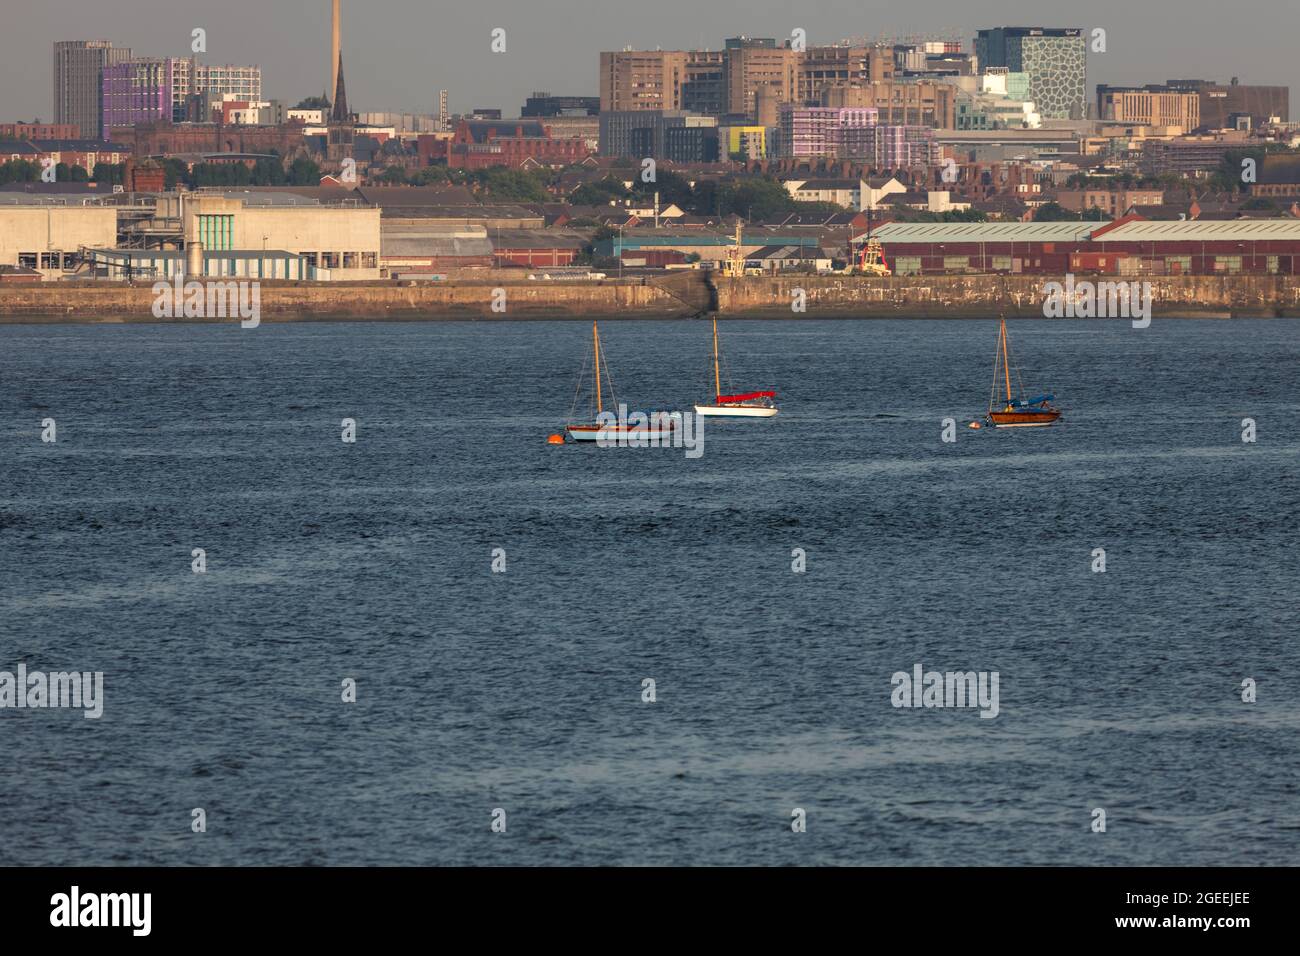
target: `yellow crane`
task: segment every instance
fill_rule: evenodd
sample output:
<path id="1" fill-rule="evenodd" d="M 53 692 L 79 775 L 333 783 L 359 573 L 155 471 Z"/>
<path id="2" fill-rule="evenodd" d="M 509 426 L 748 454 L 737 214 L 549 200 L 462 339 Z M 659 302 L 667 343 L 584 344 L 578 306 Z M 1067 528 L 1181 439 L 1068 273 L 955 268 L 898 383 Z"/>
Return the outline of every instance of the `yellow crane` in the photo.
<path id="1" fill-rule="evenodd" d="M 734 245 L 727 249 L 725 257 L 722 262 L 722 275 L 728 277 L 742 277 L 746 275 L 762 275 L 762 269 L 746 269 L 745 265 L 746 261 L 743 250 L 742 226 L 738 221 L 733 241 Z"/>

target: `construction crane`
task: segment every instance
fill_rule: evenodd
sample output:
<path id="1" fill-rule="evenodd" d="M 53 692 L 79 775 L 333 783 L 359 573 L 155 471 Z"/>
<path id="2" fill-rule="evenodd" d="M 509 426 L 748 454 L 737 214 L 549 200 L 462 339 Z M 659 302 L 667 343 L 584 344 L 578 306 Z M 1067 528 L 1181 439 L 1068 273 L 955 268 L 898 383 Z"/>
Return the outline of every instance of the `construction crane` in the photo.
<path id="1" fill-rule="evenodd" d="M 734 241 L 734 245 L 728 248 L 722 264 L 722 274 L 726 277 L 742 277 L 746 275 L 761 275 L 761 269 L 745 269 L 746 260 L 742 249 L 742 225 L 738 221 Z"/>

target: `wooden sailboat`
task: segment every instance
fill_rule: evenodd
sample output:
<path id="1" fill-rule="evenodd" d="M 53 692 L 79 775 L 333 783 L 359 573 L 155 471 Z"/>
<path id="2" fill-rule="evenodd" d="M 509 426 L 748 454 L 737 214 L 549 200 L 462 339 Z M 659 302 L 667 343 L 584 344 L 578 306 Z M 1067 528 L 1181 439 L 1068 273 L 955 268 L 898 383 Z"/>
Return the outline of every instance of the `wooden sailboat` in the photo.
<path id="1" fill-rule="evenodd" d="M 991 388 L 989 407 L 985 422 L 993 427 L 1041 427 L 1050 425 L 1060 418 L 1061 412 L 1050 404 L 1056 396 L 1045 394 L 1026 399 L 1022 385 L 1017 394 L 1013 395 L 1010 373 L 1009 351 L 1005 315 L 1000 320 L 999 340 L 994 365 L 994 380 Z M 998 400 L 999 385 L 1003 386 L 1001 399 Z"/>
<path id="2" fill-rule="evenodd" d="M 597 323 L 593 322 L 593 395 L 591 420 L 583 422 L 571 422 L 565 426 L 565 434 L 571 441 L 598 441 L 616 443 L 621 440 L 634 441 L 670 438 L 676 425 L 675 421 L 667 416 L 637 414 L 628 416 L 629 421 L 620 421 L 615 417 L 620 410 L 608 372 L 608 363 L 604 359 Z M 603 382 L 608 382 L 613 412 L 606 414 L 603 399 Z"/>
<path id="3" fill-rule="evenodd" d="M 773 391 L 760 391 L 729 395 L 722 395 L 720 376 L 720 354 L 716 312 L 713 316 L 713 364 L 715 385 L 713 402 L 693 406 L 697 415 L 736 417 L 768 418 L 777 415 L 779 410 L 774 402 L 778 394 Z"/>

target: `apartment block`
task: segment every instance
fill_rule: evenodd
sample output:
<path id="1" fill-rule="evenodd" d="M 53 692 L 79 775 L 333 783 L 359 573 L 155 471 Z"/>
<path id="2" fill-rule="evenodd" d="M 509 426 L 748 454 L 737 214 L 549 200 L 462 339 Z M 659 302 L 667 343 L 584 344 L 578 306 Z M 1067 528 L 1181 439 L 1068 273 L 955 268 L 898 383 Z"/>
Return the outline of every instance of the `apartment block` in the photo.
<path id="1" fill-rule="evenodd" d="M 108 40 L 60 41 L 53 45 L 53 61 L 54 124 L 77 125 L 82 136 L 89 138 L 102 138 L 105 130 L 102 114 L 102 89 L 103 75 L 106 68 L 130 59 L 132 55 L 130 48 L 116 47 Z"/>

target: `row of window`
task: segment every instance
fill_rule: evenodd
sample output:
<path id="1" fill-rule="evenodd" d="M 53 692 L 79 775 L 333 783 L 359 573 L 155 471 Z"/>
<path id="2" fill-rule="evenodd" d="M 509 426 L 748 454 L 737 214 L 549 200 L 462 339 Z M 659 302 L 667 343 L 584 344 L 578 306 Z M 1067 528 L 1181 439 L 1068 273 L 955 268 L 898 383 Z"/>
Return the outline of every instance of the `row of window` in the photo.
<path id="1" fill-rule="evenodd" d="M 81 257 L 75 253 L 53 252 L 27 252 L 18 254 L 17 263 L 19 267 L 35 269 L 74 271 L 81 263 Z"/>
<path id="2" fill-rule="evenodd" d="M 380 255 L 376 252 L 326 252 L 303 254 L 311 268 L 332 269 L 378 269 Z M 83 261 L 78 253 L 56 252 L 20 252 L 17 257 L 17 266 L 30 269 L 75 271 Z M 221 275 L 244 274 L 237 271 L 236 262 L 253 261 L 255 269 L 257 260 L 224 259 L 219 257 L 208 261 L 217 264 L 208 266 Z M 137 268 L 157 270 L 162 267 L 164 260 L 158 259 L 138 260 Z M 268 272 L 266 277 L 273 277 Z"/>
<path id="3" fill-rule="evenodd" d="M 922 273 L 922 256 L 896 256 L 893 262 L 893 270 L 896 275 L 916 275 Z M 1243 257 L 1239 255 L 1214 257 L 1213 270 L 1220 273 L 1237 274 L 1243 272 Z M 1168 274 L 1191 274 L 1193 257 L 1187 256 L 1168 256 L 1163 258 Z M 944 272 L 962 272 L 971 270 L 971 256 L 943 256 L 943 268 Z M 992 272 L 1011 272 L 1013 267 L 1012 256 L 989 256 Z M 1270 254 L 1266 259 L 1266 274 L 1278 274 L 1280 270 L 1280 256 Z"/>
<path id="4" fill-rule="evenodd" d="M 310 266 L 323 269 L 334 269 L 338 268 L 347 269 L 378 269 L 378 252 L 323 252 L 304 254 Z"/>

